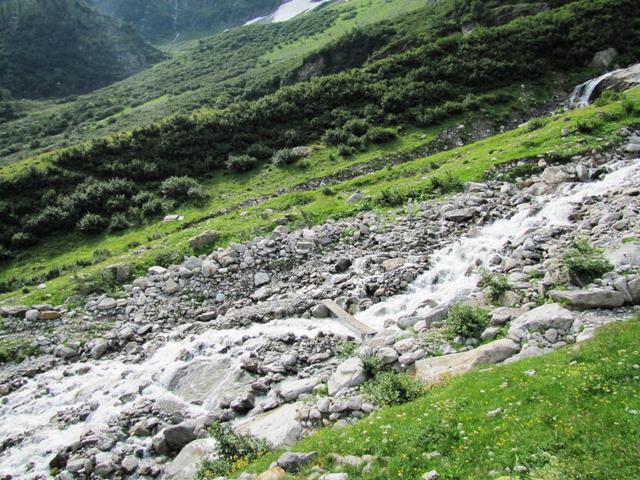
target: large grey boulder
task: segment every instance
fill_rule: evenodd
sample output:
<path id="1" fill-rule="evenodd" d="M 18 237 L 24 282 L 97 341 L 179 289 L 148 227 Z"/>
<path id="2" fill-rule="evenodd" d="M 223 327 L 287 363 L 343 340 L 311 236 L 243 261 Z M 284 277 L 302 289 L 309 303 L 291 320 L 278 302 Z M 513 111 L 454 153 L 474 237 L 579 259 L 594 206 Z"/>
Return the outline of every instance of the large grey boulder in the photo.
<path id="1" fill-rule="evenodd" d="M 260 287 L 269 283 L 270 281 L 270 277 L 267 273 L 263 272 L 258 272 L 254 274 L 254 284 L 256 287 Z"/>
<path id="2" fill-rule="evenodd" d="M 415 363 L 415 375 L 417 380 L 430 384 L 439 382 L 450 376 L 460 375 L 469 371 L 483 364 L 493 364 L 501 362 L 518 353 L 520 349 L 520 345 L 509 339 L 500 339 L 473 350 L 439 357 L 427 358 L 419 361 Z"/>
<path id="3" fill-rule="evenodd" d="M 312 392 L 315 386 L 320 383 L 320 379 L 316 378 L 302 378 L 304 379 L 286 381 L 281 383 L 279 387 L 279 392 L 285 401 L 292 401 L 297 399 L 300 395 Z"/>
<path id="4" fill-rule="evenodd" d="M 197 426 L 193 423 L 189 422 L 184 422 L 184 423 L 168 427 L 163 433 L 164 438 L 168 446 L 172 450 L 179 451 L 184 448 L 184 447 L 198 438 Z"/>
<path id="5" fill-rule="evenodd" d="M 615 48 L 610 47 L 604 50 L 598 51 L 594 56 L 590 65 L 597 68 L 606 68 L 610 67 L 615 59 L 619 55 Z"/>
<path id="6" fill-rule="evenodd" d="M 189 239 L 189 243 L 192 249 L 197 252 L 213 245 L 219 237 L 218 233 L 214 231 L 209 230 Z"/>
<path id="7" fill-rule="evenodd" d="M 473 218 L 475 214 L 475 210 L 468 208 L 462 208 L 460 209 L 450 210 L 444 213 L 443 217 L 447 220 L 459 223 L 469 220 Z"/>
<path id="8" fill-rule="evenodd" d="M 621 247 L 605 252 L 605 257 L 617 268 L 627 265 L 630 266 L 640 266 L 640 244 L 634 243 L 629 243 L 621 246 Z"/>
<path id="9" fill-rule="evenodd" d="M 640 85 L 640 62 L 625 69 L 617 71 L 610 76 L 601 81 L 598 85 L 592 97 L 592 99 L 597 97 L 601 92 L 608 89 L 610 90 L 623 91 L 629 89 L 637 85 Z"/>
<path id="10" fill-rule="evenodd" d="M 634 278 L 627 281 L 627 286 L 629 293 L 631 297 L 631 302 L 634 304 L 640 304 L 640 276 Z"/>
<path id="11" fill-rule="evenodd" d="M 303 431 L 302 425 L 296 418 L 298 414 L 298 410 L 305 405 L 301 402 L 286 404 L 272 411 L 258 415 L 238 424 L 234 425 L 234 430 L 239 434 L 248 435 L 265 440 L 273 447 L 277 448 L 291 444 L 296 441 Z"/>
<path id="12" fill-rule="evenodd" d="M 347 360 L 340 364 L 334 373 L 330 378 L 328 382 L 328 391 L 329 395 L 333 396 L 346 389 L 357 386 L 365 382 L 367 377 L 361 360 L 355 357 Z"/>
<path id="13" fill-rule="evenodd" d="M 196 478 L 200 465 L 203 461 L 211 458 L 215 456 L 216 448 L 216 441 L 210 438 L 205 438 L 192 441 L 182 449 L 176 458 L 165 467 L 165 473 L 162 479 L 171 480 L 191 480 Z"/>
<path id="14" fill-rule="evenodd" d="M 110 310 L 117 307 L 117 302 L 114 298 L 106 297 L 101 300 L 97 306 L 97 309 L 101 311 L 105 311 Z"/>
<path id="15" fill-rule="evenodd" d="M 555 303 L 540 306 L 521 315 L 511 322 L 510 332 L 514 332 L 517 329 L 522 329 L 531 332 L 544 332 L 549 329 L 553 328 L 561 331 L 565 331 L 569 330 L 573 322 L 574 317 L 571 311 L 564 308 L 559 304 Z"/>
<path id="16" fill-rule="evenodd" d="M 561 183 L 569 181 L 572 177 L 560 167 L 556 166 L 550 166 L 545 169 L 541 177 L 543 182 L 549 185 L 557 185 Z"/>
<path id="17" fill-rule="evenodd" d="M 287 472 L 296 473 L 306 464 L 316 456 L 316 452 L 301 453 L 293 452 L 285 452 L 280 456 L 276 462 L 278 466 Z"/>
<path id="18" fill-rule="evenodd" d="M 623 305 L 625 301 L 624 295 L 618 291 L 603 289 L 582 289 L 580 290 L 568 290 L 564 291 L 558 290 L 551 291 L 549 294 L 552 299 L 556 301 L 563 301 L 578 309 L 609 308 L 615 308 Z"/>

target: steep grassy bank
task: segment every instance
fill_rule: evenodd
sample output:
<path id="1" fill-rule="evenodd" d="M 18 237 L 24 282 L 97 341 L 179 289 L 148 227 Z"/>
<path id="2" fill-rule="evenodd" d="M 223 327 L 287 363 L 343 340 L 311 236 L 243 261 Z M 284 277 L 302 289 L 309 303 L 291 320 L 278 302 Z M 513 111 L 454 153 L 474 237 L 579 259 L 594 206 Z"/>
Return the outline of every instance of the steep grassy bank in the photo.
<path id="1" fill-rule="evenodd" d="M 350 479 L 387 480 L 392 478 L 413 480 L 434 469 L 442 480 L 503 478 L 554 479 L 636 479 L 640 474 L 640 447 L 636 440 L 640 432 L 640 383 L 640 318 L 631 321 L 607 326 L 598 331 L 595 338 L 583 344 L 567 347 L 550 355 L 521 361 L 510 365 L 488 367 L 452 380 L 446 385 L 432 388 L 423 398 L 402 406 L 384 409 L 346 429 L 325 429 L 293 446 L 292 451 L 317 451 L 319 456 L 298 475 L 286 475 L 287 479 L 307 478 L 312 464 L 333 470 L 330 454 L 353 455 L 375 455 L 377 459 L 368 473 L 356 468 L 346 468 Z M 265 471 L 278 454 L 265 457 L 248 469 L 254 472 Z M 204 471 L 201 478 L 211 478 Z"/>
<path id="2" fill-rule="evenodd" d="M 518 159 L 545 155 L 551 158 L 561 158 L 603 146 L 616 139 L 616 131 L 620 126 L 640 123 L 640 87 L 627 92 L 628 102 L 618 101 L 561 114 L 541 123 L 538 128 L 524 127 L 459 148 L 393 166 L 371 173 L 362 172 L 354 178 L 334 183 L 329 188 L 315 187 L 303 192 L 282 193 L 278 190 L 332 174 L 359 163 L 367 162 L 384 153 L 413 149 L 426 143 L 436 135 L 439 129 L 419 130 L 405 133 L 394 142 L 347 159 L 336 156 L 336 149 L 318 146 L 316 153 L 302 164 L 285 167 L 264 167 L 249 174 L 237 174 L 220 177 L 205 186 L 211 196 L 206 205 L 181 208 L 175 212 L 184 215 L 186 224 L 155 222 L 122 234 L 97 236 L 89 240 L 81 235 L 68 235 L 35 248 L 6 264 L 0 272 L 0 280 L 7 290 L 0 298 L 22 303 L 61 302 L 74 291 L 72 274 L 96 272 L 107 265 L 121 261 L 132 263 L 140 272 L 152 264 L 171 261 L 171 255 L 192 254 L 188 241 L 190 237 L 206 229 L 213 229 L 221 234 L 220 245 L 270 232 L 279 220 L 286 217 L 290 225 L 315 224 L 329 219 L 352 215 L 363 209 L 387 210 L 409 198 L 428 200 L 444 193 L 434 188 L 433 179 L 446 179 L 449 175 L 459 181 L 479 180 L 492 166 Z M 356 190 L 369 196 L 370 200 L 352 205 L 345 200 Z M 256 205 L 233 209 L 241 202 L 262 195 L 273 196 Z M 17 282 L 26 281 L 28 288 L 24 293 L 21 287 L 10 287 Z M 47 288 L 43 290 L 32 288 L 41 281 L 47 281 Z M 206 218 L 223 207 L 231 211 Z M 635 106 L 634 112 L 626 112 L 624 103 Z M 568 129 L 569 135 L 563 138 L 562 129 Z"/>

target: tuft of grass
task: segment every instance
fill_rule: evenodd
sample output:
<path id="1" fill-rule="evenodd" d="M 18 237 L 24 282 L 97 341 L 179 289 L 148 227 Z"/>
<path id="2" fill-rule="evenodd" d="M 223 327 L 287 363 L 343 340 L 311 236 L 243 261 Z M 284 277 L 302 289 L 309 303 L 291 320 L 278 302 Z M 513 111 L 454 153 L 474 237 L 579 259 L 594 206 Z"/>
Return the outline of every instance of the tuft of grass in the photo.
<path id="1" fill-rule="evenodd" d="M 603 256 L 603 251 L 592 246 L 587 240 L 579 239 L 574 242 L 573 246 L 566 250 L 562 257 L 562 264 L 569 274 L 571 282 L 579 286 L 590 283 L 613 269 L 613 265 Z"/>
<path id="2" fill-rule="evenodd" d="M 38 354 L 40 350 L 38 346 L 34 345 L 29 341 L 16 339 L 0 339 L 0 364 L 13 362 L 17 363 L 21 362 L 27 358 Z"/>
<path id="3" fill-rule="evenodd" d="M 637 441 L 640 434 L 640 385 L 637 380 L 640 361 L 640 318 L 631 321 L 614 323 L 599 329 L 593 339 L 577 346 L 570 346 L 547 355 L 477 370 L 453 379 L 447 384 L 431 388 L 427 394 L 412 402 L 383 409 L 353 425 L 339 430 L 327 428 L 289 447 L 296 452 L 318 452 L 312 465 L 286 477 L 295 480 L 307 479 L 314 465 L 330 470 L 333 466 L 331 454 L 350 455 L 372 455 L 378 458 L 368 469 L 348 469 L 349 480 L 417 479 L 435 469 L 443 479 L 486 479 L 495 476 L 509 478 L 553 479 L 634 480 L 640 477 L 640 447 Z M 274 452 L 248 467 L 247 471 L 261 473 L 278 457 Z M 524 467 L 527 473 L 513 474 L 516 466 Z"/>

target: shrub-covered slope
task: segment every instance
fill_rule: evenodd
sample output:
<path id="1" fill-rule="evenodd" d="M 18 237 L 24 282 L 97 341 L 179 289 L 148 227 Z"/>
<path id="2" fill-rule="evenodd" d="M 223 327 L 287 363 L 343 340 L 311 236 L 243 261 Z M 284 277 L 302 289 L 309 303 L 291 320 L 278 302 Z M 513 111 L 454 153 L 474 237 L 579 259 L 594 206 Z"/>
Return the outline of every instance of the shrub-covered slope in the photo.
<path id="1" fill-rule="evenodd" d="M 51 97 L 82 93 L 99 88 L 126 77 L 161 59 L 163 55 L 140 38 L 132 28 L 95 11 L 82 0 L 5 0 L 0 3 L 0 86 L 10 91 L 17 97 Z"/>

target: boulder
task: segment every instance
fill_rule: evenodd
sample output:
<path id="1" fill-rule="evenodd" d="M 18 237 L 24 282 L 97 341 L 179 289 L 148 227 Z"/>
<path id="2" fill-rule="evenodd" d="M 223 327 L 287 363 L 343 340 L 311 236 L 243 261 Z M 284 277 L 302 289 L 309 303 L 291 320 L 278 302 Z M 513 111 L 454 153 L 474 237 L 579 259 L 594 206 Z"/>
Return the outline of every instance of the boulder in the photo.
<path id="1" fill-rule="evenodd" d="M 543 332 L 551 328 L 554 328 L 561 331 L 565 331 L 569 330 L 573 322 L 574 316 L 570 311 L 562 307 L 560 304 L 555 303 L 553 304 L 546 304 L 529 311 L 513 320 L 510 327 L 510 332 L 521 329 L 531 332 Z"/>
<path id="2" fill-rule="evenodd" d="M 213 276 L 219 269 L 219 265 L 217 263 L 210 260 L 205 260 L 202 265 L 201 270 L 202 273 L 204 277 L 208 278 Z"/>
<path id="3" fill-rule="evenodd" d="M 184 423 L 168 427 L 163 432 L 164 439 L 167 445 L 171 450 L 180 451 L 187 445 L 197 439 L 196 426 L 194 423 L 184 422 Z"/>
<path id="4" fill-rule="evenodd" d="M 189 239 L 189 243 L 192 249 L 197 252 L 213 245 L 217 241 L 219 237 L 218 233 L 214 231 L 209 230 L 200 234 Z"/>
<path id="5" fill-rule="evenodd" d="M 328 392 L 330 396 L 333 396 L 345 389 L 357 386 L 365 382 L 367 377 L 361 360 L 354 357 L 347 360 L 340 364 L 334 373 L 330 378 L 328 382 Z"/>
<path id="6" fill-rule="evenodd" d="M 125 263 L 121 263 L 104 267 L 103 272 L 115 279 L 118 282 L 122 283 L 127 281 L 131 278 L 133 270 L 132 265 Z"/>
<path id="7" fill-rule="evenodd" d="M 493 364 L 501 362 L 518 353 L 520 349 L 520 345 L 509 339 L 500 339 L 473 350 L 439 357 L 428 358 L 416 362 L 415 367 L 415 375 L 417 380 L 427 383 L 436 383 L 441 381 L 448 377 L 465 373 L 476 367 L 485 364 Z"/>
<path id="8" fill-rule="evenodd" d="M 624 295 L 618 291 L 603 289 L 583 289 L 579 290 L 565 290 L 567 291 L 555 290 L 548 293 L 553 300 L 566 302 L 573 307 L 580 309 L 607 308 L 615 308 L 623 305 L 625 301 Z"/>
<path id="9" fill-rule="evenodd" d="M 605 256 L 617 269 L 626 265 L 631 266 L 640 266 L 640 244 L 636 243 L 627 243 L 616 249 L 608 250 L 605 254 Z"/>
<path id="10" fill-rule="evenodd" d="M 291 444 L 296 441 L 303 431 L 301 424 L 296 419 L 299 409 L 305 405 L 301 402 L 290 404 L 286 404 L 274 410 L 256 416 L 235 425 L 234 429 L 238 434 L 249 435 L 265 440 L 272 446 L 276 448 Z"/>
<path id="11" fill-rule="evenodd" d="M 256 287 L 260 287 L 269 283 L 270 281 L 270 277 L 267 273 L 263 272 L 258 272 L 254 274 L 254 284 Z"/>
<path id="12" fill-rule="evenodd" d="M 48 311 L 43 311 L 39 312 L 38 316 L 38 320 L 48 321 L 53 320 L 55 320 L 61 317 L 62 317 L 62 313 L 58 311 L 52 310 L 46 310 Z"/>
<path id="13" fill-rule="evenodd" d="M 175 459 L 166 465 L 164 478 L 174 480 L 190 480 L 196 478 L 201 462 L 215 455 L 216 449 L 216 441 L 210 438 L 205 438 L 192 441 L 183 448 Z"/>
<path id="14" fill-rule="evenodd" d="M 255 480 L 278 480 L 283 479 L 286 475 L 285 470 L 279 466 L 275 466 L 264 472 L 259 475 Z"/>
<path id="15" fill-rule="evenodd" d="M 631 297 L 632 304 L 640 304 L 640 276 L 634 278 L 627 281 L 627 285 L 629 293 Z"/>
<path id="16" fill-rule="evenodd" d="M 382 265 L 386 273 L 397 269 L 403 266 L 406 262 L 407 261 L 403 258 L 392 258 L 394 259 L 390 259 L 383 261 Z"/>
<path id="17" fill-rule="evenodd" d="M 303 379 L 286 381 L 281 383 L 279 387 L 279 392 L 285 401 L 292 401 L 297 399 L 300 395 L 312 392 L 315 386 L 320 383 L 320 379 L 316 378 L 305 378 Z"/>
<path id="18" fill-rule="evenodd" d="M 285 452 L 276 461 L 277 465 L 289 473 L 295 473 L 301 470 L 301 468 L 314 458 L 316 456 L 316 452 L 301 453 L 291 452 Z"/>
<path id="19" fill-rule="evenodd" d="M 350 267 L 352 263 L 350 259 L 346 257 L 342 257 L 337 260 L 334 268 L 337 273 L 343 273 L 347 271 Z"/>
<path id="20" fill-rule="evenodd" d="M 640 62 L 625 69 L 618 70 L 608 77 L 602 80 L 598 85 L 592 97 L 595 98 L 602 92 L 607 89 L 611 90 L 622 91 L 629 89 L 640 84 Z"/>
<path id="21" fill-rule="evenodd" d="M 570 175 L 565 172 L 561 167 L 555 166 L 550 166 L 545 169 L 541 177 L 543 182 L 549 185 L 557 185 L 568 181 L 571 179 Z"/>
<path id="22" fill-rule="evenodd" d="M 170 279 L 165 284 L 163 288 L 163 292 L 166 294 L 173 294 L 179 291 L 180 290 L 180 286 L 174 280 Z"/>
<path id="23" fill-rule="evenodd" d="M 117 302 L 114 298 L 106 297 L 101 300 L 97 306 L 97 309 L 101 311 L 105 311 L 110 310 L 117 307 Z"/>
<path id="24" fill-rule="evenodd" d="M 615 48 L 610 47 L 604 50 L 598 51 L 594 56 L 591 63 L 591 66 L 597 68 L 606 68 L 610 67 L 615 59 L 619 55 Z"/>
<path id="25" fill-rule="evenodd" d="M 356 203 L 365 199 L 366 197 L 365 195 L 359 192 L 356 192 L 349 197 L 346 202 L 350 204 Z"/>
<path id="26" fill-rule="evenodd" d="M 462 208 L 458 209 L 450 210 L 444 213 L 443 217 L 447 220 L 452 221 L 459 223 L 470 220 L 475 216 L 475 210 L 468 208 Z"/>

